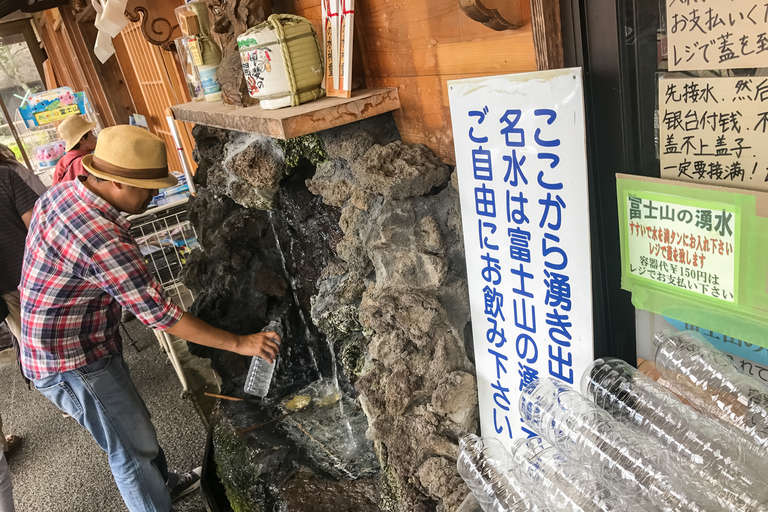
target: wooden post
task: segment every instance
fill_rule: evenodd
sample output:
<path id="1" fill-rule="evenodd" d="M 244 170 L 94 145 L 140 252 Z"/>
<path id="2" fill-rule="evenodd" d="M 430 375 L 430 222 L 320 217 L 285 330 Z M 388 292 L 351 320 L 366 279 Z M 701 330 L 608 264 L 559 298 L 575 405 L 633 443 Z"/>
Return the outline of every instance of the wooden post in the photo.
<path id="1" fill-rule="evenodd" d="M 536 62 L 538 70 L 560 69 L 564 67 L 563 47 L 559 3 L 551 0 L 531 0 L 532 18 L 532 24 Z"/>

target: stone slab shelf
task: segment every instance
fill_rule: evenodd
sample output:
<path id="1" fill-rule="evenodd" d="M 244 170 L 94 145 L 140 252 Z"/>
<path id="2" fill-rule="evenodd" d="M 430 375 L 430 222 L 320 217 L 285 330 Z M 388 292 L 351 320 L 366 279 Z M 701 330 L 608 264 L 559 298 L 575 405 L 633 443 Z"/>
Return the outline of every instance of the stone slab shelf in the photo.
<path id="1" fill-rule="evenodd" d="M 188 122 L 243 132 L 257 133 L 279 139 L 286 139 L 317 132 L 375 116 L 400 108 L 400 102 L 397 88 L 378 88 L 353 91 L 351 98 L 326 97 L 294 107 L 271 110 L 263 110 L 258 106 L 240 108 L 226 105 L 220 102 L 192 102 L 170 107 L 175 119 Z"/>

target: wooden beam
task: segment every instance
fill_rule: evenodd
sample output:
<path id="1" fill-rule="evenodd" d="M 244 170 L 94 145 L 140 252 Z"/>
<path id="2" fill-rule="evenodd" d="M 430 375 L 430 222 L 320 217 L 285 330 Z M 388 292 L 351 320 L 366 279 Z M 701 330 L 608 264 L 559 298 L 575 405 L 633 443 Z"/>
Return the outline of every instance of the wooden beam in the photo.
<path id="1" fill-rule="evenodd" d="M 92 22 L 86 21 L 76 24 L 82 38 L 88 58 L 94 72 L 93 77 L 103 92 L 104 97 L 113 117 L 115 124 L 127 124 L 131 114 L 136 113 L 135 108 L 120 65 L 115 57 L 108 59 L 105 63 L 101 63 L 93 52 L 98 31 Z"/>
<path id="2" fill-rule="evenodd" d="M 105 89 L 99 78 L 95 68 L 92 46 L 88 48 L 81 29 L 68 5 L 59 9 L 60 16 L 63 21 L 61 32 L 65 35 L 68 50 L 72 53 L 86 86 L 89 99 L 101 114 L 103 123 L 106 127 L 118 124 L 113 107 L 107 97 Z"/>
<path id="3" fill-rule="evenodd" d="M 44 73 L 44 79 L 47 90 L 58 88 L 57 82 L 52 63 L 50 59 L 45 59 L 47 60 L 43 63 Z"/>
<path id="4" fill-rule="evenodd" d="M 89 2 L 83 10 L 76 14 L 76 21 L 79 23 L 94 22 L 96 17 L 96 12 L 92 5 Z"/>
<path id="5" fill-rule="evenodd" d="M 62 21 L 62 20 L 61 16 L 54 16 L 54 19 L 52 24 L 53 30 L 58 31 L 60 28 Z"/>
<path id="6" fill-rule="evenodd" d="M 538 70 L 560 69 L 564 67 L 564 61 L 559 2 L 552 0 L 531 0 L 532 20 L 533 35 L 537 66 Z"/>
<path id="7" fill-rule="evenodd" d="M 86 84 L 81 79 L 81 75 L 77 73 L 77 63 L 74 61 L 73 56 L 67 49 L 65 40 L 61 30 L 53 30 L 54 11 L 50 10 L 43 13 L 46 23 L 41 25 L 42 29 L 40 32 L 48 55 L 52 62 L 55 74 L 58 79 L 58 83 L 62 86 L 68 86 L 77 91 L 81 91 Z"/>

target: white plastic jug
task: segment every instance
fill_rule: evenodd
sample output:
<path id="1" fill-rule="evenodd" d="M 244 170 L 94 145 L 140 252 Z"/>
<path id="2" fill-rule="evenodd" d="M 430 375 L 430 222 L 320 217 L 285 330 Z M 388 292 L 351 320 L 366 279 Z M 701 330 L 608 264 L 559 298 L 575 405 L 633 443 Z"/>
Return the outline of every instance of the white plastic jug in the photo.
<path id="1" fill-rule="evenodd" d="M 104 31 L 113 38 L 117 36 L 120 32 L 128 23 L 128 21 L 124 14 L 126 9 L 127 0 L 102 0 L 103 6 L 103 11 L 100 22 L 100 30 Z"/>
<path id="2" fill-rule="evenodd" d="M 111 37 L 103 30 L 99 30 L 94 48 L 94 53 L 101 63 L 105 63 L 115 52 Z"/>

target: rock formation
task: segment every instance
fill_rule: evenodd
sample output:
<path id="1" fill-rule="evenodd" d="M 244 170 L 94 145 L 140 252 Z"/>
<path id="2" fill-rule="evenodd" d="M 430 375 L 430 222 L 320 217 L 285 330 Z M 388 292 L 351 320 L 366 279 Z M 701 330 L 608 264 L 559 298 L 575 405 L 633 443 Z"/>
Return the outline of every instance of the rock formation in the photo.
<path id="1" fill-rule="evenodd" d="M 216 325 L 244 332 L 257 330 L 275 315 L 287 316 L 294 343 L 283 348 L 287 364 L 277 369 L 277 388 L 272 405 L 260 409 L 252 403 L 219 405 L 217 428 L 223 453 L 236 445 L 249 456 L 216 456 L 225 485 L 236 499 L 286 502 L 299 485 L 335 489 L 347 479 L 355 499 L 371 504 L 370 472 L 376 472 L 378 509 L 390 512 L 455 510 L 468 492 L 456 470 L 459 437 L 478 428 L 474 369 L 467 355 L 469 310 L 458 197 L 449 169 L 423 145 L 404 146 L 389 114 L 288 142 L 198 126 L 195 131 L 201 191 L 190 207 L 203 250 L 192 258 L 184 277 L 198 297 L 193 310 Z M 278 490 L 252 486 L 244 495 L 232 471 L 245 460 L 268 461 L 258 467 L 270 467 L 280 477 L 271 481 Z M 231 393 L 242 387 L 244 362 L 208 351 Z M 311 429 L 349 416 L 354 456 L 346 454 L 344 438 Z M 322 375 L 325 383 L 334 369 L 339 376 L 339 414 L 321 398 L 327 395 L 315 381 Z M 325 420 L 318 421 L 311 410 L 287 414 L 287 400 L 305 395 Z M 273 428 L 238 437 L 232 432 L 262 420 L 275 422 Z M 283 471 L 286 463 L 302 468 L 301 479 Z M 365 442 L 355 437 L 356 428 L 365 432 Z M 346 459 L 364 462 L 346 467 Z M 302 443 L 307 435 L 318 443 Z M 374 454 L 378 464 L 365 458 Z M 340 480 L 331 486 L 329 477 Z"/>
<path id="2" fill-rule="evenodd" d="M 236 38 L 240 34 L 266 20 L 272 12 L 272 0 L 241 0 L 237 1 L 217 0 L 207 0 L 212 18 L 212 32 L 217 35 L 222 51 L 222 60 L 217 75 L 222 86 L 222 98 L 225 103 L 241 106 L 257 105 L 258 101 L 249 96 L 242 69 Z"/>

